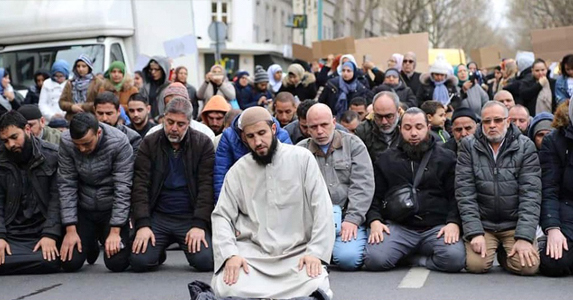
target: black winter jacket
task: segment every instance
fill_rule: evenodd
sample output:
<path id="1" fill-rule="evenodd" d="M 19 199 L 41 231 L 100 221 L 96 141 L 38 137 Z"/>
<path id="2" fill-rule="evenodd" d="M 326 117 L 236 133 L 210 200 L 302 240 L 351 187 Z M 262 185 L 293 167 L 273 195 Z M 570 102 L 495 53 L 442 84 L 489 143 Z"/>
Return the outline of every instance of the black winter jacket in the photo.
<path id="1" fill-rule="evenodd" d="M 569 241 L 573 241 L 573 126 L 569 125 L 566 129 L 560 129 L 554 130 L 543 139 L 542 147 L 539 153 L 542 170 L 542 177 L 543 185 L 540 224 L 544 231 L 555 227 L 559 228 Z"/>
<path id="2" fill-rule="evenodd" d="M 385 91 L 389 91 L 393 92 L 397 94 L 401 102 L 406 104 L 410 107 L 418 107 L 418 101 L 416 96 L 413 92 L 412 89 L 407 86 L 401 81 L 398 86 L 394 88 L 388 85 L 382 84 L 376 87 L 373 91 L 374 95 L 380 92 Z"/>
<path id="3" fill-rule="evenodd" d="M 430 78 L 430 73 L 425 73 L 420 76 L 421 85 L 417 93 L 418 105 L 420 106 L 426 101 L 431 100 L 435 100 L 433 96 L 435 86 L 434 82 Z M 458 108 L 461 104 L 461 99 L 457 91 L 457 79 L 453 76 L 449 76 L 445 84 L 449 94 L 450 98 L 450 104 L 454 109 Z"/>
<path id="4" fill-rule="evenodd" d="M 336 77 L 329 80 L 325 86 L 319 98 L 319 102 L 327 105 L 330 107 L 333 114 L 335 117 L 337 114 L 336 105 L 341 92 L 340 93 L 339 77 Z M 362 97 L 366 99 L 367 103 L 371 103 L 372 99 L 374 95 L 372 91 L 365 87 L 361 82 L 357 80 L 356 89 L 357 90 L 351 91 L 347 94 L 347 107 L 351 100 L 356 97 Z"/>
<path id="5" fill-rule="evenodd" d="M 492 151 L 481 127 L 478 127 L 474 135 L 463 139 L 459 150 L 456 171 L 456 198 L 463 223 L 464 237 L 468 241 L 475 236 L 484 234 L 485 230 L 492 231 L 502 231 L 515 229 L 515 239 L 522 239 L 530 242 L 534 241 L 539 218 L 541 199 L 541 170 L 535 145 L 529 138 L 521 134 L 519 130 L 515 125 L 511 124 L 508 130 L 503 143 L 498 152 L 497 160 L 494 160 Z"/>
<path id="6" fill-rule="evenodd" d="M 50 237 L 57 240 L 61 235 L 60 208 L 59 196 L 57 184 L 58 150 L 56 145 L 41 140 L 35 137 L 31 137 L 33 149 L 33 155 L 32 162 L 28 164 L 29 168 L 29 178 L 33 191 L 32 195 L 40 206 L 41 212 L 45 219 L 42 231 L 42 236 Z M 6 154 L 6 149 L 2 146 L 0 152 L 0 238 L 6 239 L 7 234 L 6 225 L 10 224 L 14 219 L 19 209 L 21 199 L 22 187 L 21 173 L 17 166 L 9 160 Z"/>
<path id="7" fill-rule="evenodd" d="M 433 150 L 420 182 L 417 187 L 419 208 L 416 214 L 399 223 L 411 228 L 422 229 L 436 226 L 442 224 L 453 223 L 461 225 L 456 201 L 454 195 L 454 180 L 456 160 L 454 154 L 449 150 L 437 145 L 433 137 L 430 137 Z M 382 217 L 383 203 L 387 191 L 393 187 L 398 187 L 413 183 L 420 161 L 414 161 L 409 159 L 402 149 L 403 141 L 397 147 L 389 149 L 382 153 L 374 164 L 375 184 L 375 195 L 367 215 L 367 225 L 375 220 L 384 221 Z"/>

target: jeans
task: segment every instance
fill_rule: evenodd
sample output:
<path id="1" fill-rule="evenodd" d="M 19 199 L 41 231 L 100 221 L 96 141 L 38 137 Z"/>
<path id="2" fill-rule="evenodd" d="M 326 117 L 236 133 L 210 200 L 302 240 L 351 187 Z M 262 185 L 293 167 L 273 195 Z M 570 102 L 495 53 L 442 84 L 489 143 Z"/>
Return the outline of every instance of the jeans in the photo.
<path id="1" fill-rule="evenodd" d="M 410 256 L 417 254 L 421 255 L 420 264 L 431 270 L 446 272 L 459 272 L 465 267 L 465 251 L 463 243 L 461 239 L 454 244 L 449 245 L 444 242 L 444 237 L 437 238 L 438 233 L 444 225 L 439 225 L 423 232 L 415 231 L 394 223 L 387 224 L 390 231 L 390 235 L 384 233 L 384 240 L 378 244 L 370 244 L 366 245 L 364 265 L 369 271 L 385 271 L 395 268 L 401 260 Z"/>
<path id="2" fill-rule="evenodd" d="M 143 272 L 152 270 L 160 265 L 160 257 L 167 247 L 174 242 L 178 243 L 183 250 L 190 266 L 201 272 L 212 271 L 214 267 L 214 263 L 211 236 L 210 232 L 205 231 L 205 238 L 209 246 L 207 249 L 202 242 L 200 251 L 196 253 L 190 253 L 184 239 L 191 228 L 191 217 L 184 215 L 169 215 L 157 212 L 154 212 L 151 217 L 151 228 L 156 240 L 155 246 L 152 246 L 150 242 L 145 253 L 131 254 L 130 259 L 132 269 L 137 272 Z"/>
<path id="3" fill-rule="evenodd" d="M 342 211 L 340 206 L 333 206 L 334 216 L 334 221 L 336 228 L 336 237 L 333 252 L 333 263 L 338 266 L 341 270 L 350 271 L 358 270 L 362 266 L 364 258 L 364 250 L 367 240 L 366 230 L 364 225 L 358 227 L 357 234 L 357 238 L 343 243 L 341 236 Z"/>

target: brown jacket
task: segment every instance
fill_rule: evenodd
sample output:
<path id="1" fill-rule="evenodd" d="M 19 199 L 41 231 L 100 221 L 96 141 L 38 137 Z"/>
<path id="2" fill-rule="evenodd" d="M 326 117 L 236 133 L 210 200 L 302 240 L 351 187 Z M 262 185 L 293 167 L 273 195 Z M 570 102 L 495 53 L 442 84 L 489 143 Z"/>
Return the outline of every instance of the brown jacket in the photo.
<path id="1" fill-rule="evenodd" d="M 125 79 L 119 92 L 115 88 L 113 84 L 110 80 L 106 79 L 103 85 L 99 92 L 105 91 L 109 91 L 114 93 L 119 99 L 120 105 L 122 105 L 127 114 L 128 107 L 127 106 L 129 98 L 132 94 L 138 93 L 138 88 L 133 85 L 133 81 L 129 75 L 125 75 Z"/>
<path id="2" fill-rule="evenodd" d="M 75 114 L 72 111 L 72 107 L 75 103 L 72 96 L 72 85 L 71 81 L 68 81 L 65 86 L 63 91 L 60 97 L 59 104 L 61 109 L 66 112 L 66 120 L 70 121 Z M 96 97 L 103 85 L 103 81 L 100 79 L 94 76 L 94 79 L 90 83 L 88 87 L 87 97 L 86 102 L 81 104 L 82 108 L 85 112 L 90 112 L 94 113 L 93 103 Z"/>
<path id="3" fill-rule="evenodd" d="M 166 137 L 163 128 L 154 133 L 147 135 L 141 143 L 135 162 L 132 192 L 132 217 L 136 230 L 143 227 L 151 227 L 150 217 L 154 209 L 169 171 L 168 152 L 172 150 L 169 142 Z M 193 214 L 191 221 L 191 226 L 203 229 L 210 229 L 211 219 L 211 214 L 214 208 L 213 183 L 213 171 L 215 155 L 212 140 L 201 132 L 189 128 L 186 135 L 181 143 L 186 179 L 191 197 L 190 204 Z"/>

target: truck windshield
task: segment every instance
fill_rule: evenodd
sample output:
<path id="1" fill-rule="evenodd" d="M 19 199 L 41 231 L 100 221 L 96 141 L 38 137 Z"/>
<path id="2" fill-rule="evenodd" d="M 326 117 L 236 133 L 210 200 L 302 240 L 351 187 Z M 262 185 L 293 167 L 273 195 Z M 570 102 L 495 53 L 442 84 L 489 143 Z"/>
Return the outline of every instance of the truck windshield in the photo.
<path id="1" fill-rule="evenodd" d="M 0 68 L 5 68 L 10 76 L 12 86 L 17 90 L 24 90 L 34 83 L 33 75 L 37 70 L 42 69 L 49 71 L 52 65 L 56 60 L 63 59 L 69 63 L 70 67 L 70 78 L 73 74 L 72 69 L 73 64 L 80 54 L 84 54 L 91 58 L 93 63 L 94 68 L 93 73 L 96 74 L 103 72 L 104 52 L 104 45 L 79 45 L 77 46 L 66 46 L 45 48 L 31 49 L 0 53 Z"/>

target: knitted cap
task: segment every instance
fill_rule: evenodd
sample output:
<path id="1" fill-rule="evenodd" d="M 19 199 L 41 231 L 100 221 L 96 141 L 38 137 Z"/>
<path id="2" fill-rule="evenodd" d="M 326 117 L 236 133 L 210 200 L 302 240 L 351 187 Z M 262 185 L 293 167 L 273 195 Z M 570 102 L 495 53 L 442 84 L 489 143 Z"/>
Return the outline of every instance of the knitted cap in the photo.
<path id="1" fill-rule="evenodd" d="M 467 107 L 462 107 L 454 110 L 453 114 L 451 119 L 452 123 L 458 118 L 461 117 L 467 117 L 471 119 L 477 123 L 477 120 L 476 115 L 473 111 L 473 110 Z"/>
<path id="2" fill-rule="evenodd" d="M 550 120 L 541 120 L 534 126 L 533 131 L 533 136 L 535 136 L 539 131 L 544 130 L 552 130 L 551 123 L 552 125 L 552 121 Z"/>
<path id="3" fill-rule="evenodd" d="M 42 118 L 42 114 L 38 106 L 30 104 L 26 104 L 28 105 L 22 105 L 17 111 L 25 117 L 27 121 L 40 119 Z"/>
<path id="4" fill-rule="evenodd" d="M 169 85 L 165 90 L 164 97 L 171 96 L 179 96 L 189 100 L 189 95 L 187 89 L 183 84 L 178 82 L 174 82 Z"/>
<path id="5" fill-rule="evenodd" d="M 269 76 L 262 66 L 258 66 L 258 64 L 255 69 L 255 78 L 254 82 L 255 84 L 265 82 L 269 82 Z"/>
<path id="6" fill-rule="evenodd" d="M 430 67 L 430 73 L 443 74 L 447 75 L 449 74 L 451 69 L 452 69 L 451 65 L 449 64 L 442 53 L 440 53 L 436 58 L 435 62 Z"/>
<path id="7" fill-rule="evenodd" d="M 385 77 L 387 77 L 391 75 L 397 78 L 400 78 L 400 73 L 397 69 L 393 68 L 388 69 L 385 73 Z"/>
<path id="8" fill-rule="evenodd" d="M 259 106 L 254 106 L 256 107 L 251 107 L 245 110 L 240 116 L 238 121 L 238 125 L 239 129 L 244 130 L 248 126 L 255 124 L 262 121 L 272 121 L 272 117 L 267 109 Z"/>

